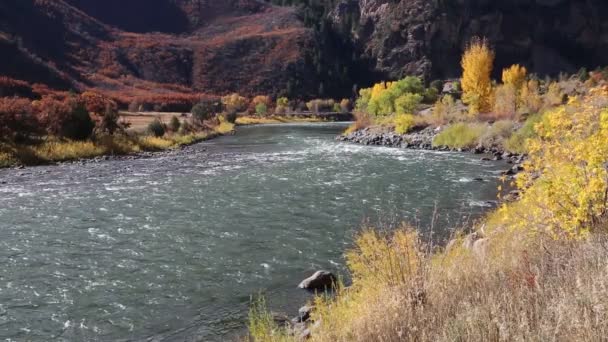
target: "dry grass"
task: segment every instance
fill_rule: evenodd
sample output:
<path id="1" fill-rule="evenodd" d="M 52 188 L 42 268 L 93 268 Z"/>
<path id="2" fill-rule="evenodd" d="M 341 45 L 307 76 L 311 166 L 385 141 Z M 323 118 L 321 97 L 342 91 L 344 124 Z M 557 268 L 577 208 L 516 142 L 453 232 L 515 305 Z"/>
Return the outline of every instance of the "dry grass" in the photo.
<path id="1" fill-rule="evenodd" d="M 558 241 L 542 236 L 532 238 L 506 232 L 491 234 L 488 239 L 478 240 L 473 249 L 462 237 L 446 251 L 428 253 L 428 246 L 424 246 L 410 230 L 402 230 L 393 235 L 382 236 L 374 231 L 364 232 L 347 258 L 354 279 L 352 287 L 339 289 L 336 299 L 317 298 L 312 320 L 321 322 L 312 332 L 311 341 L 329 342 L 416 341 L 604 341 L 608 333 L 608 236 L 605 232 L 597 233 L 583 241 Z M 267 341 L 284 340 L 284 334 L 275 333 L 255 341 Z"/>
<path id="2" fill-rule="evenodd" d="M 144 150 L 149 151 L 157 151 L 166 150 L 175 147 L 177 143 L 171 139 L 166 138 L 162 137 L 148 136 L 143 136 L 138 139 L 138 143 Z"/>
<path id="3" fill-rule="evenodd" d="M 356 118 L 355 122 L 348 127 L 343 134 L 346 135 L 350 134 L 357 131 L 368 127 L 373 125 L 374 123 L 370 116 L 364 113 L 360 112 L 356 112 L 355 114 L 355 118 Z"/>
<path id="4" fill-rule="evenodd" d="M 323 323 L 313 337 L 313 341 L 542 341 L 550 340 L 565 341 L 602 341 L 608 330 L 608 244 L 603 234 L 586 241 L 565 243 L 539 237 L 531 241 L 501 237 L 500 244 L 487 244 L 485 253 L 477 249 L 472 251 L 460 246 L 447 252 L 425 257 L 417 250 L 410 250 L 407 254 L 422 266 L 416 273 L 405 272 L 395 264 L 385 272 L 402 281 L 385 282 L 386 276 L 376 280 L 376 286 L 365 286 L 345 292 L 339 301 L 326 306 L 327 313 L 319 316 Z M 389 260 L 388 254 L 397 252 L 388 239 L 383 253 L 379 253 L 384 260 Z"/>
<path id="5" fill-rule="evenodd" d="M 50 138 L 40 142 L 28 144 L 0 143 L 0 168 L 18 165 L 36 165 L 93 158 L 105 155 L 126 155 L 146 151 L 156 152 L 194 144 L 233 131 L 234 125 L 226 123 L 222 123 L 212 131 L 195 132 L 183 135 L 167 135 L 163 137 L 157 137 L 146 135 L 125 135 L 103 136 L 98 137 L 94 140 L 80 141 L 63 140 Z"/>
<path id="6" fill-rule="evenodd" d="M 216 132 L 221 135 L 227 134 L 233 132 L 235 127 L 235 124 L 222 120 L 220 120 L 220 124 L 216 127 L 214 128 L 215 132 Z"/>

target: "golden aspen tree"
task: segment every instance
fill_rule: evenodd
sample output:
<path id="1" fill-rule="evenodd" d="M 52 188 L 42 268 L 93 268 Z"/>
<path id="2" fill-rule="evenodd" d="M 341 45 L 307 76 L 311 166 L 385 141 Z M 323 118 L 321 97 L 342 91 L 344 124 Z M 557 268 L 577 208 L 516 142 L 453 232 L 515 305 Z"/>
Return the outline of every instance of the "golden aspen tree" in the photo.
<path id="1" fill-rule="evenodd" d="M 463 94 L 463 102 L 469 105 L 469 112 L 472 114 L 477 114 L 481 112 L 489 112 L 492 108 L 492 92 L 491 75 L 495 54 L 485 39 L 474 38 L 469 45 L 462 57 L 461 64 L 463 71 L 461 83 Z"/>
<path id="2" fill-rule="evenodd" d="M 527 73 L 527 69 L 517 64 L 507 68 L 503 69 L 502 76 L 502 80 L 505 85 L 512 85 L 516 90 L 520 90 L 526 81 Z"/>

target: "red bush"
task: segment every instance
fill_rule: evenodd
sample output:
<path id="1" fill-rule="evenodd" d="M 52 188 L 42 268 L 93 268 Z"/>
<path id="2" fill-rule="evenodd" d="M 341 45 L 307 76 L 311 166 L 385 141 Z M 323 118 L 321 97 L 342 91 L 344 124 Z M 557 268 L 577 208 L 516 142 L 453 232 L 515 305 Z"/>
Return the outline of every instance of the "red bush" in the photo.
<path id="1" fill-rule="evenodd" d="M 37 116 L 40 123 L 45 129 L 47 133 L 54 135 L 59 135 L 63 127 L 69 118 L 69 114 L 71 110 L 71 105 L 65 100 L 61 101 L 56 99 L 51 96 L 44 96 L 41 100 L 33 102 L 33 109 Z"/>
<path id="2" fill-rule="evenodd" d="M 88 112 L 95 115 L 103 115 L 108 109 L 112 110 L 116 110 L 117 106 L 116 102 L 101 94 L 89 91 L 83 93 L 80 97 L 84 103 L 85 106 Z"/>
<path id="3" fill-rule="evenodd" d="M 0 140 L 11 140 L 18 136 L 25 136 L 34 133 L 39 129 L 39 125 L 36 119 L 32 114 L 32 109 L 30 100 L 22 98 L 0 98 Z"/>

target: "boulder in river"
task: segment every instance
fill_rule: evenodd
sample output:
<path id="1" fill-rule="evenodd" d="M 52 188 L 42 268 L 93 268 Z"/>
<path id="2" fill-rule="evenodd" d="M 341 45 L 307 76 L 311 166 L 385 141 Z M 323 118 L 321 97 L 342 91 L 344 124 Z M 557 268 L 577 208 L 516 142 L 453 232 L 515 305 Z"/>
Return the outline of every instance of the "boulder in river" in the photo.
<path id="1" fill-rule="evenodd" d="M 337 279 L 335 275 L 328 271 L 321 270 L 316 272 L 311 276 L 303 280 L 298 286 L 299 288 L 308 290 L 312 291 L 319 290 L 324 290 L 331 289 L 335 283 Z"/>

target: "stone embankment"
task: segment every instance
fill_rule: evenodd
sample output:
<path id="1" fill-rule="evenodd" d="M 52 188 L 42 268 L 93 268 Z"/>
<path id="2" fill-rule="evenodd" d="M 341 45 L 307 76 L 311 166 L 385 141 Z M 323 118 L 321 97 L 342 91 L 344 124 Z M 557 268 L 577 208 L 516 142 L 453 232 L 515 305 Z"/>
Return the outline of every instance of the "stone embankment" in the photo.
<path id="1" fill-rule="evenodd" d="M 507 175 L 512 175 L 522 170 L 519 165 L 525 160 L 525 156 L 504 151 L 500 148 L 495 146 L 489 147 L 483 146 L 479 146 L 472 148 L 460 148 L 456 149 L 443 146 L 433 146 L 433 140 L 442 130 L 430 127 L 410 133 L 404 134 L 398 134 L 395 132 L 387 129 L 376 127 L 369 127 L 347 134 L 338 136 L 335 140 L 373 146 L 380 146 L 421 150 L 445 151 L 466 152 L 482 155 L 481 159 L 485 161 L 495 161 L 504 160 L 509 164 L 517 165 L 504 173 Z"/>

